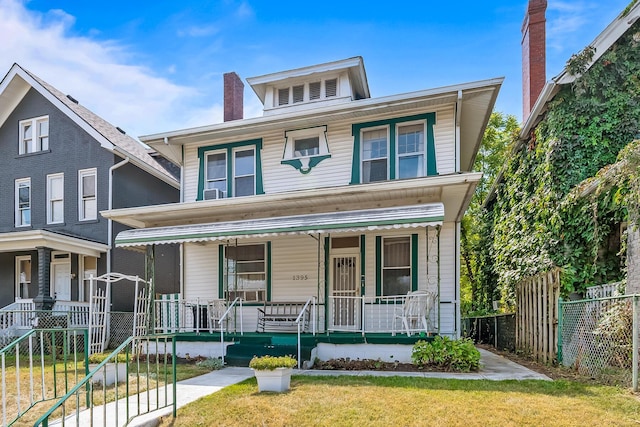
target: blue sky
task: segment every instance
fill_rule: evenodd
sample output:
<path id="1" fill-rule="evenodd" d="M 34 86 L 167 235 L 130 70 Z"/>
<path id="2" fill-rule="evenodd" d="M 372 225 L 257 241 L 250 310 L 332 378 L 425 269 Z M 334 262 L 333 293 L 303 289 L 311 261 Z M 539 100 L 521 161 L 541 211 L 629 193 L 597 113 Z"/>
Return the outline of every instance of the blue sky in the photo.
<path id="1" fill-rule="evenodd" d="M 6 72 L 15 61 L 132 135 L 136 136 L 222 122 L 222 73 L 234 71 L 244 78 L 356 56 L 363 56 L 372 97 L 377 97 L 496 77 L 506 77 L 495 109 L 521 118 L 521 76 L 520 31 L 527 0 L 515 0 L 438 2 L 434 0 L 379 2 L 354 0 L 294 1 L 261 0 L 179 1 L 98 1 L 0 0 L 0 73 Z M 547 21 L 547 80 L 558 74 L 570 56 L 590 43 L 626 6 L 630 0 L 548 0 Z M 245 118 L 261 115 L 261 105 L 247 84 L 245 90 Z"/>

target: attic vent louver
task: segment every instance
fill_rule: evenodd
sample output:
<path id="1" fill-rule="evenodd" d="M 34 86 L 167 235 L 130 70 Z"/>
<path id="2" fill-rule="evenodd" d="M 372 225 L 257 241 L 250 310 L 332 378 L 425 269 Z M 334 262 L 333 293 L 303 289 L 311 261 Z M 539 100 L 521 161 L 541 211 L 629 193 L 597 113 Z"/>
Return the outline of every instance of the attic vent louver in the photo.
<path id="1" fill-rule="evenodd" d="M 77 100 L 70 95 L 67 95 L 67 98 L 71 101 L 76 104 L 79 104 L 78 100 Z"/>
<path id="2" fill-rule="evenodd" d="M 126 134 L 126 132 L 122 129 L 120 127 L 116 127 L 117 130 L 123 134 Z"/>

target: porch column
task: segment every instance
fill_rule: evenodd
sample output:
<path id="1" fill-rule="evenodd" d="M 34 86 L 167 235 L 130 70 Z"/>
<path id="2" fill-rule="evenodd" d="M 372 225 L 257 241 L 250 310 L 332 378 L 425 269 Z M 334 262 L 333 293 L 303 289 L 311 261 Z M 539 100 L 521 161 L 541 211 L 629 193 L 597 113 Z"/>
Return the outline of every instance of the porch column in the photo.
<path id="1" fill-rule="evenodd" d="M 150 302 L 149 307 L 149 315 L 147 329 L 149 331 L 153 331 L 153 327 L 155 323 L 155 291 L 155 245 L 146 245 L 145 258 L 145 279 L 148 285 L 149 299 Z"/>
<path id="2" fill-rule="evenodd" d="M 51 296 L 50 289 L 50 272 L 51 252 L 50 248 L 40 246 L 36 248 L 38 256 L 38 294 L 34 299 L 35 306 L 36 310 L 51 310 L 55 301 Z"/>

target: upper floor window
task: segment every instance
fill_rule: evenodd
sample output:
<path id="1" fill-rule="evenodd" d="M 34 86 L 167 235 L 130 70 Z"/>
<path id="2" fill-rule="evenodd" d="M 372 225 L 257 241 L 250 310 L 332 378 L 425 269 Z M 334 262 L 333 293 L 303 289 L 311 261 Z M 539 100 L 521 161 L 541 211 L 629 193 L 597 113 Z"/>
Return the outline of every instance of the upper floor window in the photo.
<path id="1" fill-rule="evenodd" d="M 434 132 L 433 128 L 435 124 L 435 112 L 408 117 L 391 119 L 353 125 L 354 146 L 351 184 L 366 183 L 387 180 L 422 177 L 437 175 Z"/>
<path id="2" fill-rule="evenodd" d="M 20 121 L 19 125 L 20 129 L 19 154 L 25 154 L 48 150 L 49 148 L 49 120 L 48 116 L 41 117 Z"/>
<path id="3" fill-rule="evenodd" d="M 280 164 L 287 164 L 294 167 L 304 174 L 308 173 L 314 167 L 323 160 L 331 157 L 328 146 L 327 139 L 327 125 L 310 128 L 294 130 L 285 132 L 285 146 L 283 158 Z"/>
<path id="4" fill-rule="evenodd" d="M 262 140 L 253 140 L 243 142 L 207 147 L 199 147 L 198 152 L 201 173 L 199 179 L 198 200 L 205 200 L 255 195 L 256 194 L 263 194 L 261 172 L 260 152 Z"/>
<path id="5" fill-rule="evenodd" d="M 23 179 L 19 179 L 15 181 L 15 223 L 16 227 L 28 226 L 31 225 L 31 182 L 30 178 L 25 178 Z"/>
<path id="6" fill-rule="evenodd" d="M 398 170 L 397 176 L 400 178 L 411 178 L 424 176 L 425 163 L 424 148 L 424 124 L 413 124 L 415 125 L 399 126 L 397 128 L 398 148 L 397 152 L 398 158 L 397 166 Z"/>
<path id="7" fill-rule="evenodd" d="M 96 169 L 88 169 L 84 170 L 80 170 L 78 182 L 79 186 L 78 193 L 79 221 L 87 220 L 93 220 L 97 219 L 97 174 Z"/>
<path id="8" fill-rule="evenodd" d="M 362 182 L 371 182 L 388 180 L 388 141 L 387 128 L 368 131 L 363 131 L 362 136 Z"/>
<path id="9" fill-rule="evenodd" d="M 62 223 L 64 220 L 64 175 L 61 173 L 47 176 L 47 224 Z"/>

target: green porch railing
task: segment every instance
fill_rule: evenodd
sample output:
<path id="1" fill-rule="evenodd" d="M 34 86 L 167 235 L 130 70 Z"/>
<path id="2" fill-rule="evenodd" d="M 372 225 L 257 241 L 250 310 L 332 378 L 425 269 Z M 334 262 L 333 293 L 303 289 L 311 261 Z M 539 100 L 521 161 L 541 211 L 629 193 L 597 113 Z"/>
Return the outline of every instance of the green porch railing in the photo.
<path id="1" fill-rule="evenodd" d="M 86 373 L 86 357 L 88 346 L 88 331 L 84 329 L 69 329 L 55 328 L 53 329 L 36 329 L 29 331 L 0 350 L 2 413 L 2 426 L 11 426 L 39 403 L 56 399 L 68 392 Z"/>
<path id="2" fill-rule="evenodd" d="M 94 367 L 35 422 L 34 426 L 47 427 L 52 420 L 60 420 L 60 424 L 100 426 L 115 425 L 127 425 L 136 417 L 171 406 L 173 417 L 176 415 L 176 347 L 175 334 L 139 337 L 130 337 L 98 364 Z M 86 404 L 82 405 L 83 396 Z"/>

